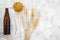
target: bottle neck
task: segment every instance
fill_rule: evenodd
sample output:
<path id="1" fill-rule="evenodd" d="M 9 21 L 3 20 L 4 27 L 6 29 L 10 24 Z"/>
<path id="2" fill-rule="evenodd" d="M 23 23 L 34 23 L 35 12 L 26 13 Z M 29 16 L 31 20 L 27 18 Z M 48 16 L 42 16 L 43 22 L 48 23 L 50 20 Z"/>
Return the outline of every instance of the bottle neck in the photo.
<path id="1" fill-rule="evenodd" d="M 5 8 L 5 16 L 9 16 L 9 9 L 7 8 Z"/>
<path id="2" fill-rule="evenodd" d="M 5 8 L 5 11 L 8 11 L 8 8 Z"/>

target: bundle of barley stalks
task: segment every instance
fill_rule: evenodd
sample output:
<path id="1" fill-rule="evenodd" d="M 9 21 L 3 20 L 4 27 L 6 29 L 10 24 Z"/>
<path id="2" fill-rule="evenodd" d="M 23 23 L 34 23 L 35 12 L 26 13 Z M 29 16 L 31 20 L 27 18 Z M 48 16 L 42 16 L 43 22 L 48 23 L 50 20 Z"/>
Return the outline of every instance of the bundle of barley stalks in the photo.
<path id="1" fill-rule="evenodd" d="M 36 19 L 34 17 L 35 16 L 35 13 L 34 14 L 35 11 L 33 7 L 31 12 L 31 20 L 29 20 L 29 18 L 28 18 L 28 11 L 26 7 L 24 7 L 24 16 L 22 16 L 22 23 L 23 23 L 24 29 L 26 31 L 24 32 L 24 40 L 30 40 L 31 34 L 31 32 L 37 28 L 37 24 L 38 24 L 40 18 L 40 14 L 37 17 Z M 24 21 L 26 19 L 27 20 L 26 23 L 25 23 L 25 21 Z M 27 28 L 25 28 L 26 27 L 25 24 L 27 25 Z M 24 16 L 27 17 L 24 19 Z M 27 23 L 27 24 L 26 23 Z"/>

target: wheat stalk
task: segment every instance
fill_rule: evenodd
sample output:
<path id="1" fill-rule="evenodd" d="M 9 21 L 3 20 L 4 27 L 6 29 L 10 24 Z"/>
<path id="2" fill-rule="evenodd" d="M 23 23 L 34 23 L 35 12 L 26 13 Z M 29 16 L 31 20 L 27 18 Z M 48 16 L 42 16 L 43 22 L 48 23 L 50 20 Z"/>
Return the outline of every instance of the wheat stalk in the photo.
<path id="1" fill-rule="evenodd" d="M 33 29 L 36 29 L 38 23 L 40 19 L 40 15 L 39 15 L 33 24 Z"/>
<path id="2" fill-rule="evenodd" d="M 24 23 L 24 19 L 22 15 L 22 22 L 25 30 L 24 35 L 24 40 L 30 40 L 30 35 L 29 31 L 26 30 L 29 30 L 30 24 L 29 19 L 28 22 L 28 29 L 25 29 L 25 27 L 26 27 Z"/>
<path id="3" fill-rule="evenodd" d="M 28 11 L 26 7 L 24 5 L 24 11 L 26 18 L 28 15 Z"/>
<path id="4" fill-rule="evenodd" d="M 34 8 L 32 8 L 31 19 L 32 17 L 32 23 L 34 23 Z"/>
<path id="5" fill-rule="evenodd" d="M 33 12 L 35 11 L 33 7 L 31 13 L 31 18 L 32 22 L 30 21 L 28 17 L 28 13 L 27 8 L 24 8 L 24 11 L 26 18 L 27 21 L 25 22 L 27 22 L 27 29 L 25 29 L 25 26 L 24 27 L 25 31 L 24 34 L 24 40 L 30 40 L 31 32 L 31 23 L 32 25 L 32 29 L 33 27 L 32 32 L 35 28 L 36 29 L 37 26 L 36 26 L 38 23 L 40 18 L 40 14 L 35 21 L 34 17 L 35 13 Z M 24 24 L 24 17 L 22 17 L 22 21 L 23 25 L 25 25 L 26 24 L 26 23 Z"/>
<path id="6" fill-rule="evenodd" d="M 24 40 L 30 40 L 30 37 L 31 35 L 29 30 L 26 30 L 24 33 Z"/>
<path id="7" fill-rule="evenodd" d="M 30 40 L 30 34 L 29 30 L 30 28 L 30 24 L 31 24 L 29 19 L 28 18 L 28 13 L 27 8 L 24 7 L 24 12 L 26 17 L 27 23 L 27 29 L 25 29 L 25 26 L 24 27 L 25 30 L 24 35 L 24 40 Z M 25 25 L 24 22 L 24 18 L 22 17 L 23 26 L 24 25 Z"/>
<path id="8" fill-rule="evenodd" d="M 31 24 L 28 18 L 28 22 L 27 26 L 28 24 L 28 29 L 30 29 L 30 24 Z"/>

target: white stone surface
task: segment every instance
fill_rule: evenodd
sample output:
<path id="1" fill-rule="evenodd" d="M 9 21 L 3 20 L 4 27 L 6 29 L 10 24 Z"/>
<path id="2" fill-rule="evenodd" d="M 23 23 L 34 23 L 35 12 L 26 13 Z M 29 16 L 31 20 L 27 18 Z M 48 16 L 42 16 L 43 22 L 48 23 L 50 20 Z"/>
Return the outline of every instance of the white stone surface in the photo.
<path id="1" fill-rule="evenodd" d="M 11 6 L 12 8 L 13 3 L 17 1 L 19 1 L 23 3 L 28 9 L 29 12 L 31 12 L 32 5 L 35 9 L 36 11 L 36 13 L 41 12 L 40 14 L 41 14 L 40 20 L 41 19 L 39 23 L 38 28 L 35 30 L 34 31 L 31 36 L 31 40 L 60 40 L 60 0 L 9 0 L 9 2 L 6 1 L 8 0 L 1 0 L 0 3 L 0 40 L 5 40 L 4 36 L 5 37 L 3 34 L 3 24 L 4 12 L 4 8 L 7 7 L 9 7 L 10 16 L 11 20 L 11 35 L 10 36 L 11 40 L 24 40 L 24 29 L 23 29 L 21 17 L 23 15 L 20 15 L 24 12 L 19 13 L 21 14 L 16 14 L 13 9 L 10 9 Z M 8 5 L 9 6 L 7 6 L 7 5 Z"/>

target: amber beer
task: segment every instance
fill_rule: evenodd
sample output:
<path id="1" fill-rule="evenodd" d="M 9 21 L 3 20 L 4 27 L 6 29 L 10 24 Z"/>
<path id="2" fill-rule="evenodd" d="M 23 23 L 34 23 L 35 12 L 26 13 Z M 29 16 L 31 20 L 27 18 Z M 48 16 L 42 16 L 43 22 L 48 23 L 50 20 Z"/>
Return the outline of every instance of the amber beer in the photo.
<path id="1" fill-rule="evenodd" d="M 9 12 L 8 8 L 5 8 L 5 12 L 4 21 L 3 20 L 4 24 L 4 35 L 9 35 L 10 33 L 10 19 Z"/>

